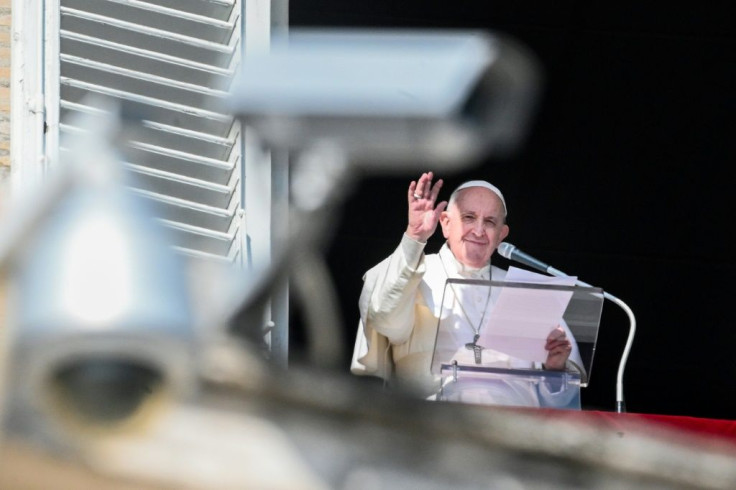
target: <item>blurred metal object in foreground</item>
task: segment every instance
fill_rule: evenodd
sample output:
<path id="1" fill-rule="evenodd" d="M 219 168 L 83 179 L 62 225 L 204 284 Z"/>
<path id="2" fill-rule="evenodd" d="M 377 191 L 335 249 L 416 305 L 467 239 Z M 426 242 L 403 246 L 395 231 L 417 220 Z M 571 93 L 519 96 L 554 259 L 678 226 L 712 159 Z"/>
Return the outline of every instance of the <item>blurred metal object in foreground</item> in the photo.
<path id="1" fill-rule="evenodd" d="M 63 161 L 57 175 L 52 175 L 47 192 L 52 199 L 36 203 L 44 208 L 28 211 L 34 219 L 27 223 L 21 241 L 13 247 L 10 261 L 12 313 L 8 326 L 7 387 L 3 403 L 7 428 L 51 445 L 69 443 L 64 431 L 110 429 L 140 421 L 170 391 L 182 398 L 191 395 L 194 351 L 194 329 L 184 269 L 169 249 L 163 229 L 157 226 L 144 202 L 124 187 L 129 177 L 113 150 L 120 124 L 114 117 L 88 117 L 85 132 L 72 139 L 72 160 Z"/>
<path id="2" fill-rule="evenodd" d="M 326 142 L 341 149 L 352 165 L 364 165 L 368 171 L 388 172 L 415 169 L 418 165 L 444 172 L 461 169 L 485 156 L 506 154 L 516 148 L 525 134 L 540 84 L 539 68 L 531 53 L 507 37 L 489 35 L 481 31 L 361 30 L 326 30 L 292 29 L 287 37 L 274 39 L 270 53 L 245 58 L 239 80 L 235 80 L 231 108 L 271 146 L 299 151 Z"/>
<path id="3" fill-rule="evenodd" d="M 116 148 L 124 138 L 125 122 L 115 118 L 118 112 L 107 107 L 81 117 L 65 160 L 38 191 L 39 200 L 25 196 L 10 213 L 0 245 L 0 271 L 10 291 L 7 300 L 9 313 L 2 317 L 0 344 L 0 488 L 320 488 L 309 482 L 316 480 L 289 448 L 281 431 L 263 418 L 233 409 L 234 398 L 229 394 L 218 399 L 203 396 L 203 372 L 217 380 L 219 370 L 245 372 L 232 367 L 252 363 L 246 373 L 257 378 L 265 360 L 241 353 L 239 338 L 220 338 L 220 325 L 203 322 L 194 311 L 187 269 L 170 248 L 164 229 L 156 224 L 148 204 L 125 187 L 132 175 L 126 172 Z M 197 276 L 197 282 L 206 282 L 208 277 Z"/>

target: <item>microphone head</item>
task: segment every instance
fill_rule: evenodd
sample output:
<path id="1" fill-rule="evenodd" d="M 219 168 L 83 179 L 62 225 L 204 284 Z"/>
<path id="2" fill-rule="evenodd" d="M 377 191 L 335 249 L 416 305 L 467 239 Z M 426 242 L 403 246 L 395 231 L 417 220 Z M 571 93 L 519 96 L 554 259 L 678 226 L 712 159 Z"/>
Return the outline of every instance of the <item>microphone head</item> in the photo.
<path id="1" fill-rule="evenodd" d="M 505 258 L 510 259 L 511 259 L 511 255 L 514 251 L 516 248 L 515 246 L 511 244 L 506 242 L 503 242 L 498 245 L 497 250 L 500 255 Z"/>

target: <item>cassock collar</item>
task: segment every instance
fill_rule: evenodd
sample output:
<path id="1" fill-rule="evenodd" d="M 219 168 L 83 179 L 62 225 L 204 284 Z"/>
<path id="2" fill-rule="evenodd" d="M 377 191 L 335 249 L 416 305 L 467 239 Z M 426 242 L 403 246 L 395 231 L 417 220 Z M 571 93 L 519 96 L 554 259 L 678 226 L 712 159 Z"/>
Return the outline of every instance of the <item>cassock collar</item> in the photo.
<path id="1" fill-rule="evenodd" d="M 439 252 L 440 257 L 447 270 L 448 275 L 451 276 L 456 275 L 468 279 L 481 279 L 488 280 L 490 277 L 490 263 L 481 268 L 474 268 L 466 266 L 457 260 L 445 241 Z"/>

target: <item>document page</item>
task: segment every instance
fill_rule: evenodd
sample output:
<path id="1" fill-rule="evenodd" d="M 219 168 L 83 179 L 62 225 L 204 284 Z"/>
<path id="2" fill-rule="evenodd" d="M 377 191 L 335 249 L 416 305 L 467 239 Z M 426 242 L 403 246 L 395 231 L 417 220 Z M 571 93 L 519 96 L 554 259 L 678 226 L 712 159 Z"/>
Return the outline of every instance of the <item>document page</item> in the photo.
<path id="1" fill-rule="evenodd" d="M 537 289 L 507 286 L 502 288 L 492 309 L 487 323 L 482 330 L 481 343 L 484 347 L 499 351 L 516 358 L 531 361 L 542 362 L 546 360 L 547 352 L 544 348 L 547 337 L 552 330 L 562 323 L 564 313 L 573 294 L 572 290 Z M 504 282 L 527 283 L 546 285 L 575 286 L 576 277 L 553 277 L 510 266 Z"/>

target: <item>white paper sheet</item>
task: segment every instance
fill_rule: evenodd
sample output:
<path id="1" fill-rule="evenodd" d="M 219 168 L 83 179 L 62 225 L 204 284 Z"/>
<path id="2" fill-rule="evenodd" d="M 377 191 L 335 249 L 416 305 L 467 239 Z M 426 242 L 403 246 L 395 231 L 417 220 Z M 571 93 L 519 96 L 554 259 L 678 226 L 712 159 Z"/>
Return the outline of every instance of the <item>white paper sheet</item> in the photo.
<path id="1" fill-rule="evenodd" d="M 484 346 L 507 354 L 516 358 L 531 361 L 542 362 L 546 360 L 547 352 L 544 348 L 548 334 L 561 323 L 563 315 L 572 296 L 572 291 L 504 287 L 500 293 L 490 314 L 488 321 L 482 329 L 480 344 Z M 543 275 L 514 267 L 509 267 L 505 282 L 532 283 L 550 285 L 574 286 L 577 278 L 572 276 L 560 278 Z"/>

